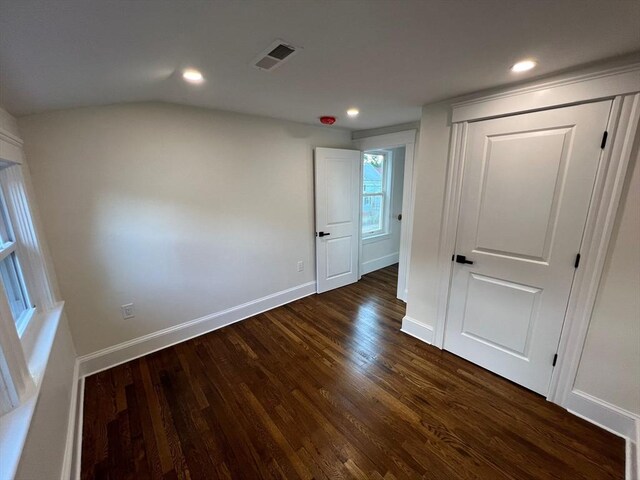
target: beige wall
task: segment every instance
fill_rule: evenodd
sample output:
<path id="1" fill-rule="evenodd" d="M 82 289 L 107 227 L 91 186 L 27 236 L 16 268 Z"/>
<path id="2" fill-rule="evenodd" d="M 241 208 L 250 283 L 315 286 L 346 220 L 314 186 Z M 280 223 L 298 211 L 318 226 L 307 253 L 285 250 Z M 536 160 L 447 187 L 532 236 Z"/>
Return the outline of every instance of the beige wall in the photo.
<path id="1" fill-rule="evenodd" d="M 414 164 L 415 205 L 408 288 L 407 307 L 407 316 L 431 327 L 435 327 L 437 315 L 438 261 L 439 241 L 445 190 L 450 131 L 450 107 L 445 104 L 423 106 L 420 130 L 420 141 Z"/>
<path id="2" fill-rule="evenodd" d="M 640 164 L 637 147 L 636 154 L 630 166 L 607 255 L 605 266 L 579 367 L 575 388 L 640 416 Z"/>
<path id="3" fill-rule="evenodd" d="M 20 118 L 19 123 L 45 230 L 79 356 L 314 280 L 313 147 L 350 147 L 349 131 L 310 126 L 252 116 L 162 104 L 133 104 L 55 112 Z M 123 321 L 120 305 L 134 302 L 137 317 Z M 297 272 L 297 261 L 305 262 L 305 271 Z"/>

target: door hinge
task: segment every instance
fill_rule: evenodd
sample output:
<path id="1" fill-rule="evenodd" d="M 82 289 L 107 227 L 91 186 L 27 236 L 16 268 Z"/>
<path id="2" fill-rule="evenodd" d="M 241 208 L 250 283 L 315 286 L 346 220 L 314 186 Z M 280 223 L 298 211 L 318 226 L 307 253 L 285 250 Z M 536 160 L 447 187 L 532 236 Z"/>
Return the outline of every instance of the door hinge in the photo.
<path id="1" fill-rule="evenodd" d="M 578 268 L 580 263 L 581 255 L 580 253 L 577 253 L 575 259 L 574 264 L 574 268 Z"/>
<path id="2" fill-rule="evenodd" d="M 556 353 L 553 358 L 552 366 L 555 367 L 557 362 L 558 356 L 558 354 Z"/>
<path id="3" fill-rule="evenodd" d="M 604 131 L 601 142 L 601 144 L 600 148 L 603 149 L 605 148 L 607 140 L 608 134 L 608 132 L 606 131 Z"/>

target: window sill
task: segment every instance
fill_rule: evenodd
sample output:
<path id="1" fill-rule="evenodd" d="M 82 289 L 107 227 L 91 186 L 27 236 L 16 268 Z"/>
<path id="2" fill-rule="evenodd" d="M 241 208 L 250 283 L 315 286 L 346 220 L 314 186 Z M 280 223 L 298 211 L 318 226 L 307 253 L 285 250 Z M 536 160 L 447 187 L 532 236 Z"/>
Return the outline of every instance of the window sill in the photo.
<path id="1" fill-rule="evenodd" d="M 35 383 L 35 387 L 29 396 L 16 408 L 0 417 L 0 450 L 2 454 L 2 462 L 0 462 L 0 480 L 10 479 L 14 478 L 36 406 L 47 365 L 62 313 L 64 303 L 60 302 L 50 311 L 36 315 L 32 318 L 26 331 L 23 341 L 28 340 L 28 344 L 24 344 L 27 362 Z"/>
<path id="2" fill-rule="evenodd" d="M 382 233 L 380 234 L 373 235 L 367 236 L 362 238 L 362 244 L 374 243 L 377 242 L 386 240 L 390 238 L 391 237 L 391 233 Z"/>

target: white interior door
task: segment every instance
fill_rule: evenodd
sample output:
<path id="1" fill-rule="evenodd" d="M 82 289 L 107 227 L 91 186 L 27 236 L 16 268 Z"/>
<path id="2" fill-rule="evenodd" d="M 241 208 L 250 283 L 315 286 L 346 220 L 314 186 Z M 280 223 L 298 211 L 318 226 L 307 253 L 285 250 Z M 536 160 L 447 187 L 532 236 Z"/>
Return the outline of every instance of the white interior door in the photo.
<path id="1" fill-rule="evenodd" d="M 445 330 L 444 348 L 534 391 L 543 395 L 547 393 L 574 274 L 590 200 L 601 153 L 601 142 L 611 107 L 611 101 L 599 102 L 472 123 L 468 129 L 452 285 Z"/>
<path id="2" fill-rule="evenodd" d="M 316 221 L 316 258 L 317 292 L 320 293 L 356 282 L 358 278 L 359 246 L 360 242 L 360 177 L 361 151 L 326 148 L 315 148 L 315 199 Z"/>

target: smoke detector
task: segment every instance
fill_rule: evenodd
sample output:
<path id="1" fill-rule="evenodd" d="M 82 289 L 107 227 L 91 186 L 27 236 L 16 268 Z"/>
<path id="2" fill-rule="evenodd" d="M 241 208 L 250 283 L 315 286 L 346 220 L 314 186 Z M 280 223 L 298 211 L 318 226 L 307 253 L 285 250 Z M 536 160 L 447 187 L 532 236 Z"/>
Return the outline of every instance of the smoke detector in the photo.
<path id="1" fill-rule="evenodd" d="M 253 60 L 252 65 L 257 68 L 264 71 L 270 71 L 274 70 L 286 62 L 301 50 L 301 47 L 296 47 L 282 40 L 278 39 L 263 51 Z"/>

